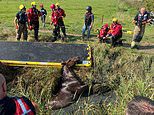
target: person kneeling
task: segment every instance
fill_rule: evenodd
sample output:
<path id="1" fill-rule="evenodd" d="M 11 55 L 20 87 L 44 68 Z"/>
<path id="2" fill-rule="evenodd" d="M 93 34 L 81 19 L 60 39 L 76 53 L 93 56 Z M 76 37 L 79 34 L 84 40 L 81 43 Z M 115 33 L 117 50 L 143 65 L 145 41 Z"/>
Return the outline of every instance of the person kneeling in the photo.
<path id="1" fill-rule="evenodd" d="M 108 37 L 111 38 L 111 46 L 114 47 L 117 45 L 122 45 L 122 40 L 119 39 L 122 38 L 122 26 L 119 22 L 118 24 L 118 19 L 114 18 L 113 19 L 112 21 L 114 22 L 110 25 L 110 30 L 108 32 L 106 36 L 108 39 Z"/>
<path id="2" fill-rule="evenodd" d="M 100 30 L 99 31 L 97 36 L 99 39 L 100 44 L 102 41 L 103 43 L 106 42 L 106 36 L 109 30 L 109 28 L 108 24 L 104 24 Z"/>

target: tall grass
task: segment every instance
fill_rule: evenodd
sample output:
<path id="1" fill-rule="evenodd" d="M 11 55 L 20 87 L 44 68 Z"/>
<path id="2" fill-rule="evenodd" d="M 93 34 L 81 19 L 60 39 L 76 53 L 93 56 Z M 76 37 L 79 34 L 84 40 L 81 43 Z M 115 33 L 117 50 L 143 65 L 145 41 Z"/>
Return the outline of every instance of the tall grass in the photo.
<path id="1" fill-rule="evenodd" d="M 87 115 L 99 115 L 103 114 L 103 115 L 107 114 L 112 115 L 124 115 L 127 103 L 131 100 L 134 95 L 140 95 L 148 97 L 154 100 L 154 94 L 153 61 L 154 57 L 150 55 L 137 54 L 133 51 L 126 50 L 122 48 L 109 49 L 101 44 L 94 44 L 95 47 L 94 52 L 94 59 L 95 64 L 93 69 L 79 69 L 76 71 L 78 75 L 83 77 L 81 77 L 83 81 L 88 81 L 89 86 L 94 83 L 95 83 L 92 90 L 96 93 L 103 92 L 106 90 L 104 87 L 110 88 L 112 93 L 112 97 L 108 96 L 106 99 L 101 101 L 102 102 L 97 104 L 95 103 L 91 103 L 91 97 L 85 100 L 81 105 L 77 103 L 80 102 L 80 98 L 75 105 L 78 106 L 72 114 L 80 115 L 78 114 Z M 55 86 L 57 87 L 60 76 L 60 70 L 53 68 L 24 68 L 13 82 L 8 83 L 8 89 L 9 95 L 17 95 L 21 96 L 23 95 L 30 98 L 30 99 L 38 104 L 39 108 L 38 114 L 47 114 L 54 113 L 54 111 L 48 110 L 45 108 L 45 104 L 50 101 L 54 93 Z M 59 115 L 63 109 L 58 111 Z"/>
<path id="2" fill-rule="evenodd" d="M 146 54 L 146 55 L 138 53 L 138 52 L 123 48 L 117 48 L 111 49 L 104 45 L 91 42 L 85 42 L 91 44 L 94 49 L 94 68 L 86 69 L 81 68 L 76 71 L 79 76 L 91 86 L 95 83 L 93 87 L 92 87 L 94 92 L 103 92 L 106 87 L 110 88 L 113 93 L 113 97 L 108 96 L 101 104 L 92 104 L 89 100 L 85 101 L 82 105 L 78 105 L 78 109 L 73 114 L 80 115 L 78 114 L 89 115 L 89 114 L 96 115 L 106 114 L 113 115 L 124 115 L 125 113 L 126 104 L 131 100 L 134 95 L 142 95 L 154 99 L 154 80 L 153 76 L 154 70 L 154 57 L 151 55 Z M 66 27 L 68 33 L 80 34 L 83 23 L 83 16 L 85 12 L 85 7 L 88 5 L 92 5 L 95 16 L 95 23 L 93 31 L 92 29 L 92 34 L 96 34 L 94 30 L 101 27 L 101 18 L 104 14 L 104 23 L 111 23 L 112 17 L 118 17 L 123 26 L 128 29 L 133 30 L 133 26 L 131 23 L 132 18 L 134 17 L 137 12 L 135 6 L 130 6 L 124 2 L 121 2 L 121 0 L 83 0 L 68 0 L 66 1 L 59 1 L 61 5 L 65 10 L 67 14 L 65 21 Z M 57 87 L 60 76 L 60 70 L 55 68 L 23 68 L 18 75 L 15 75 L 15 79 L 7 84 L 8 86 L 8 94 L 12 96 L 18 95 L 19 96 L 23 95 L 30 98 L 33 101 L 37 103 L 39 107 L 38 114 L 42 115 L 54 113 L 54 111 L 45 109 L 45 105 L 52 97 L 54 93 L 55 88 Z M 13 24 L 13 20 L 20 4 L 24 3 L 28 9 L 30 6 L 30 0 L 25 1 L 7 0 L 8 1 L 0 0 L 0 12 L 0 27 L 1 31 L 0 39 L 6 40 L 10 36 L 15 37 L 15 30 Z M 143 41 L 153 42 L 153 27 L 147 26 L 145 37 Z M 49 7 L 51 3 L 58 2 L 55 0 L 38 0 L 38 3 L 43 3 L 47 10 L 50 16 L 50 11 Z M 49 39 L 51 33 L 41 33 L 41 39 Z M 130 41 L 132 36 L 124 35 L 124 38 Z M 52 30 L 48 24 L 46 30 Z M 49 24 L 50 20 L 47 16 L 47 21 Z M 60 115 L 62 110 L 59 110 Z M 30 36 L 32 33 L 30 31 Z M 96 42 L 95 36 L 94 39 Z"/>

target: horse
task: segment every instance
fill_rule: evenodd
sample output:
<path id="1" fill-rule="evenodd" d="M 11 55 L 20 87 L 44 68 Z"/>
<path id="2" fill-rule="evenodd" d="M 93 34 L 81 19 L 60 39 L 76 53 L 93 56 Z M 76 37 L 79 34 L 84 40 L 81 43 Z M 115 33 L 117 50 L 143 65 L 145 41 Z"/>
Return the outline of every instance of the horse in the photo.
<path id="1" fill-rule="evenodd" d="M 75 73 L 74 71 L 75 63 L 76 65 L 79 60 L 80 60 L 79 57 L 73 57 L 75 58 L 71 58 L 66 61 L 67 62 L 62 63 L 61 73 L 62 75 L 62 82 L 60 90 L 58 92 L 53 98 L 47 105 L 47 107 L 52 109 L 53 110 L 59 109 L 68 106 L 73 103 L 79 98 L 82 93 L 88 89 L 88 85 L 85 85 L 81 80 Z"/>

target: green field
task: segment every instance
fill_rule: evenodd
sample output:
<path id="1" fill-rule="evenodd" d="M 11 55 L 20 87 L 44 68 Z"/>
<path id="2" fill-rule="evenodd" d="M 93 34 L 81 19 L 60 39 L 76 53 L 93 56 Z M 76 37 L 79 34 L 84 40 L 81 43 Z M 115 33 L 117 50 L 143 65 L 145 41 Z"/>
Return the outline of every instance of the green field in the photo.
<path id="1" fill-rule="evenodd" d="M 49 26 L 50 21 L 49 17 L 51 13 L 50 9 L 50 5 L 58 1 L 66 13 L 65 24 L 67 29 L 68 37 L 68 43 L 84 43 L 81 39 L 81 32 L 84 20 L 83 21 L 86 6 L 91 5 L 93 9 L 93 12 L 95 17 L 95 21 L 92 33 L 93 36 L 91 41 L 85 41 L 88 43 L 94 48 L 95 67 L 84 71 L 78 71 L 79 74 L 90 86 L 92 82 L 94 80 L 99 81 L 95 88 L 99 90 L 104 86 L 110 86 L 114 95 L 114 100 L 111 101 L 107 99 L 112 95 L 107 96 L 100 106 L 96 104 L 89 103 L 87 99 L 82 106 L 80 104 L 75 113 L 77 115 L 81 114 L 86 115 L 92 114 L 100 115 L 105 108 L 107 114 L 112 115 L 124 115 L 125 113 L 126 104 L 131 100 L 134 95 L 142 95 L 154 99 L 154 83 L 153 79 L 154 67 L 154 26 L 147 25 L 145 35 L 142 41 L 142 45 L 150 44 L 146 51 L 146 49 L 142 51 L 132 50 L 127 47 L 119 47 L 112 49 L 108 48 L 108 47 L 98 43 L 96 36 L 96 29 L 100 28 L 102 24 L 101 19 L 104 15 L 104 23 L 109 23 L 110 25 L 113 17 L 118 18 L 123 27 L 128 30 L 133 30 L 134 26 L 131 22 L 137 12 L 135 4 L 134 3 L 134 7 L 127 4 L 121 0 L 37 0 L 38 8 L 39 10 L 39 4 L 43 3 L 48 12 L 47 21 L 47 26 L 44 30 L 40 22 L 40 31 L 39 36 L 42 42 L 45 41 L 50 41 L 52 28 Z M 59 77 L 60 70 L 56 68 L 22 68 L 18 74 L 14 74 L 14 72 L 7 73 L 8 89 L 9 95 L 24 95 L 28 97 L 32 100 L 38 103 L 39 107 L 38 114 L 42 115 L 47 114 L 53 113 L 55 111 L 47 110 L 45 108 L 45 104 L 50 100 L 52 96 L 52 92 L 57 84 L 56 84 Z M 18 8 L 20 4 L 24 4 L 28 10 L 30 7 L 31 0 L 0 0 L 0 40 L 15 40 L 15 28 L 13 22 L 15 16 L 19 9 Z M 132 35 L 123 34 L 123 39 L 126 39 L 127 44 L 131 43 Z M 29 31 L 29 39 L 33 39 L 33 32 Z M 59 113 L 64 110 L 60 110 L 59 112 Z"/>
<path id="2" fill-rule="evenodd" d="M 64 1 L 60 1 L 58 2 L 62 5 L 60 6 L 65 9 L 67 15 L 65 19 L 66 29 L 67 27 L 67 33 L 76 34 L 81 34 L 81 30 L 83 25 L 83 19 L 85 11 L 85 7 L 90 4 L 93 8 L 93 12 L 95 16 L 95 22 L 94 27 L 92 33 L 95 34 L 96 34 L 96 29 L 101 27 L 102 24 L 101 19 L 103 14 L 104 18 L 104 23 L 108 23 L 110 24 L 113 17 L 117 17 L 122 24 L 125 29 L 129 30 L 133 30 L 133 24 L 131 23 L 133 18 L 137 11 L 136 12 L 136 8 L 133 8 L 128 5 L 124 3 L 119 0 L 118 1 L 114 0 L 107 0 L 109 1 L 101 0 L 75 0 L 76 1 L 71 0 L 68 0 Z M 25 2 L 21 1 L 10 0 L 4 1 L 6 0 L 1 0 L 0 3 L 1 3 L 0 12 L 0 25 L 1 33 L 5 36 L 3 37 L 7 36 L 14 35 L 15 38 L 15 31 L 13 23 L 13 20 L 15 16 L 19 9 L 18 8 L 20 4 L 24 4 L 28 10 L 29 7 L 30 9 L 30 5 L 31 1 L 26 0 Z M 42 3 L 45 5 L 43 6 L 48 10 L 47 23 L 51 22 L 49 17 L 51 13 L 50 9 L 50 5 L 53 3 L 56 3 L 56 1 L 50 0 L 52 1 L 44 0 L 39 0 L 38 2 L 37 0 L 38 8 L 39 10 L 39 4 Z M 148 27 L 147 31 L 148 35 L 146 34 L 144 39 L 145 41 L 149 41 L 149 40 L 153 42 L 153 31 L 154 31 L 153 27 L 148 26 Z M 48 30 L 52 30 L 51 29 L 48 23 L 47 28 Z M 125 38 L 128 40 L 131 40 L 131 36 Z M 149 37 L 150 35 L 150 39 Z"/>

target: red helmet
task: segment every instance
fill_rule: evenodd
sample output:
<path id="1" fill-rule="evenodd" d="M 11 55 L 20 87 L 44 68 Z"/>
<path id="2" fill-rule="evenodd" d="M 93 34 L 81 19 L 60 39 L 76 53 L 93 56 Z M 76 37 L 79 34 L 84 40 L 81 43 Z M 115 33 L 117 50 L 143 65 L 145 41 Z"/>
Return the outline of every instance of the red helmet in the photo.
<path id="1" fill-rule="evenodd" d="M 108 24 L 105 24 L 104 27 L 108 28 Z"/>
<path id="2" fill-rule="evenodd" d="M 43 4 L 40 4 L 40 7 L 43 7 Z"/>
<path id="3" fill-rule="evenodd" d="M 55 4 L 52 4 L 50 7 L 51 9 L 55 9 L 56 8 Z"/>

